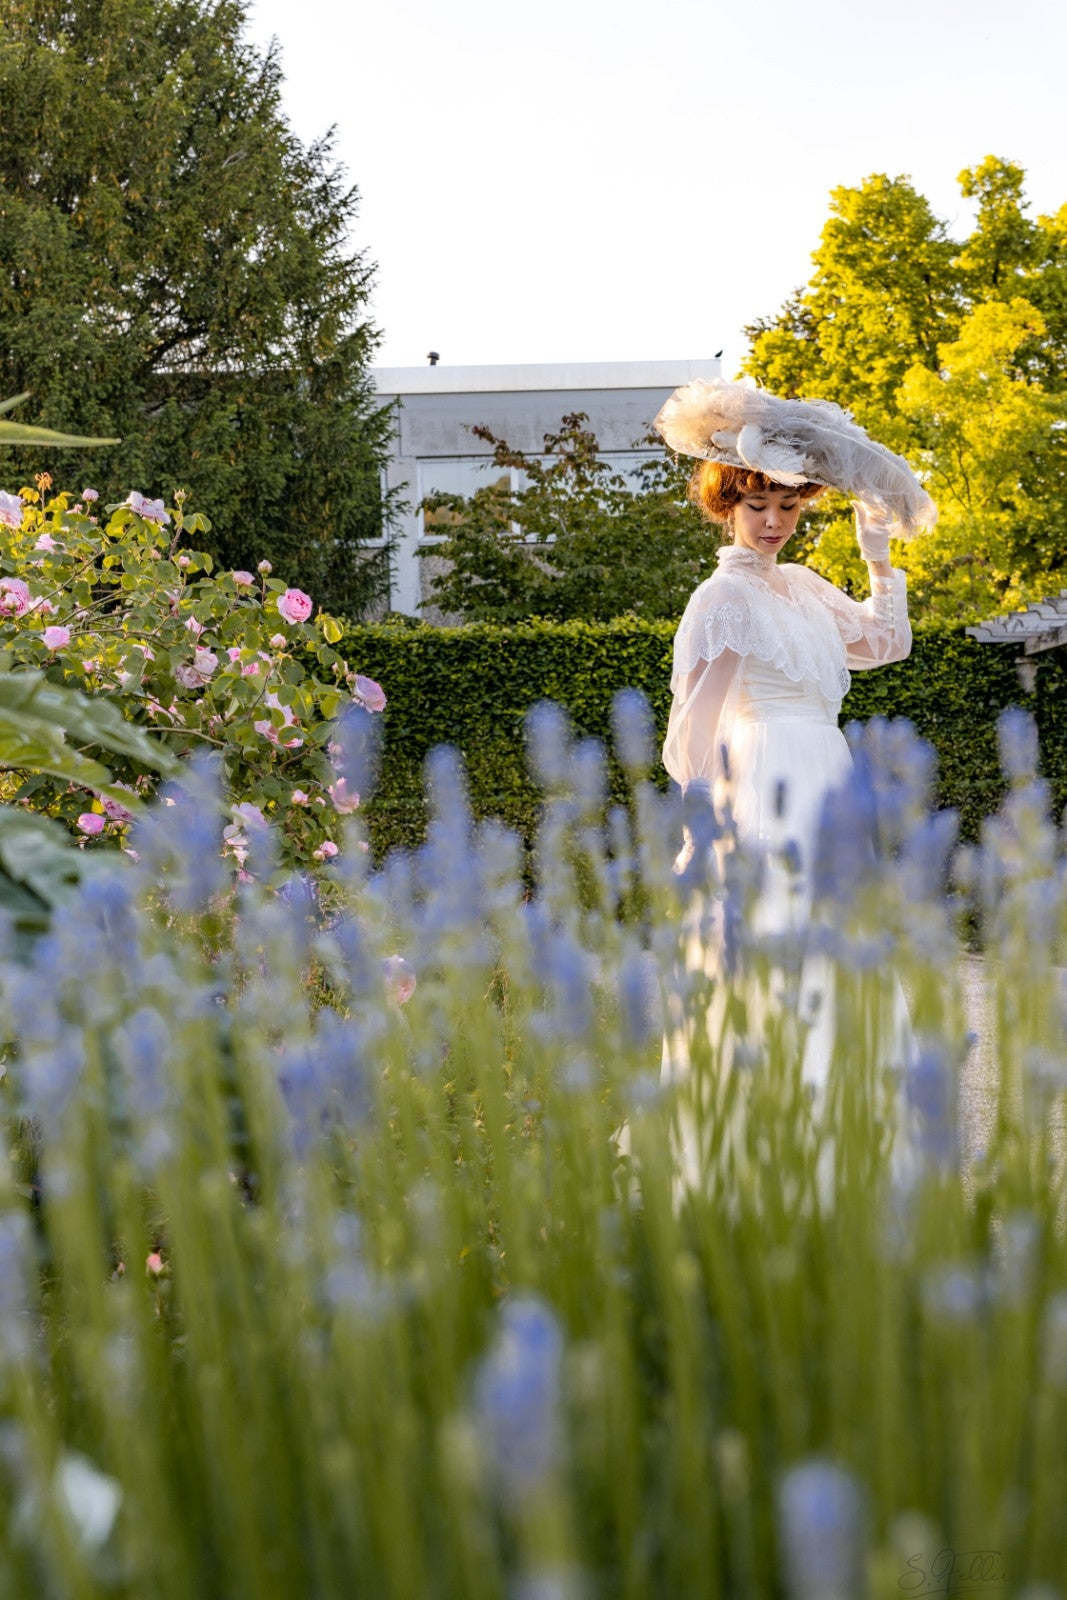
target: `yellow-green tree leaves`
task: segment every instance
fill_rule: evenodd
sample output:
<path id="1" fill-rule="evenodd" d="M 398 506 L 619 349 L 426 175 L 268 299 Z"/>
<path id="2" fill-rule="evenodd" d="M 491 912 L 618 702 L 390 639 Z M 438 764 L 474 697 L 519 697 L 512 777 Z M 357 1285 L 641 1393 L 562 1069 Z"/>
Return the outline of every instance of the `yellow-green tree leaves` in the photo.
<path id="1" fill-rule="evenodd" d="M 809 284 L 797 291 L 776 316 L 752 325 L 746 370 L 775 391 L 828 398 L 851 409 L 862 423 L 924 471 L 942 516 L 936 531 L 897 549 L 896 558 L 908 569 L 917 613 L 966 619 L 1043 596 L 1067 584 L 1067 496 L 1064 453 L 1067 430 L 1067 205 L 1053 217 L 1029 217 L 1021 167 L 992 156 L 959 174 L 962 193 L 977 206 L 974 226 L 968 238 L 955 241 L 906 177 L 872 176 L 856 189 L 835 189 Z M 815 518 L 822 526 L 803 554 L 836 582 L 862 585 L 863 575 L 841 506 L 831 501 Z"/>

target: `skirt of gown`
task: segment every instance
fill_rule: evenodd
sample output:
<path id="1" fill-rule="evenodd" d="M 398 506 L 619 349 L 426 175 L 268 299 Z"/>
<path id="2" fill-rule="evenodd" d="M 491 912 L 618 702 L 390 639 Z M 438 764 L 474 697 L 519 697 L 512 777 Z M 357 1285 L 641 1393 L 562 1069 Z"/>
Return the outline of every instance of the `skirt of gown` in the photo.
<path id="1" fill-rule="evenodd" d="M 835 715 L 812 684 L 794 684 L 763 663 L 746 661 L 739 699 L 726 742 L 728 778 L 718 785 L 715 798 L 718 811 L 729 809 L 737 843 L 758 865 L 758 889 L 748 908 L 749 931 L 761 937 L 795 933 L 801 941 L 810 924 L 814 857 L 825 795 L 846 782 L 853 760 Z M 821 953 L 805 953 L 798 971 L 763 970 L 758 982 L 746 977 L 743 955 L 739 970 L 726 975 L 721 917 L 697 905 L 685 934 L 684 973 L 668 1006 L 663 1055 L 663 1078 L 676 1081 L 690 1074 L 690 1047 L 695 1021 L 683 999 L 687 974 L 702 974 L 713 982 L 705 1023 L 719 1072 L 758 1058 L 770 1025 L 788 1011 L 801 1060 L 801 1076 L 816 1102 L 821 1101 L 828 1081 L 835 1043 L 833 963 Z M 690 1112 L 682 1114 L 679 1177 L 694 1186 L 700 1170 L 697 1131 Z M 899 985 L 886 1053 L 904 1060 L 911 1049 L 906 1006 Z M 738 1025 L 731 998 L 743 1000 L 743 1026 Z"/>

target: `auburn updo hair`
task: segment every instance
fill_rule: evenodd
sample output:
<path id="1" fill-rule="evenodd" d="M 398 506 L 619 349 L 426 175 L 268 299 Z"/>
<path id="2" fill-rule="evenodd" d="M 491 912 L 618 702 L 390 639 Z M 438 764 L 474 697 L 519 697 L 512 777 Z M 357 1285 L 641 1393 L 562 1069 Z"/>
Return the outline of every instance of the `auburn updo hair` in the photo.
<path id="1" fill-rule="evenodd" d="M 708 520 L 721 525 L 727 522 L 733 509 L 742 499 L 754 494 L 764 494 L 771 490 L 781 490 L 786 487 L 755 470 L 710 460 L 700 460 L 692 473 L 687 491 L 689 499 Z M 794 491 L 801 501 L 812 500 L 823 492 L 824 486 L 811 482 L 806 482 L 796 487 Z"/>

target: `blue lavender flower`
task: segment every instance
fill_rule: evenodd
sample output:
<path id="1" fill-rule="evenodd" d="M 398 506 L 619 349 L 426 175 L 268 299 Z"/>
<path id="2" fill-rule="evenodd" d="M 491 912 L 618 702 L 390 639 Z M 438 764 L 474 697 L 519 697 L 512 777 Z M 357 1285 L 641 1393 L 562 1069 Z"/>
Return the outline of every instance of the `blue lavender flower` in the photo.
<path id="1" fill-rule="evenodd" d="M 485 873 L 476 853 L 465 777 L 460 756 L 452 747 L 442 746 L 432 751 L 426 762 L 427 784 L 433 809 L 425 844 L 415 855 L 408 913 L 417 933 L 418 945 L 412 953 L 417 970 L 442 961 L 454 966 L 484 966 L 491 957 L 485 931 L 486 918 L 480 892 Z"/>
<path id="2" fill-rule="evenodd" d="M 540 786 L 549 791 L 565 788 L 568 784 L 572 737 L 570 722 L 564 710 L 554 702 L 544 701 L 533 706 L 527 713 L 525 724 L 528 762 L 535 780 Z"/>
<path id="3" fill-rule="evenodd" d="M 611 712 L 613 741 L 616 757 L 631 780 L 644 776 L 652 764 L 655 724 L 648 701 L 641 692 L 631 689 L 625 689 L 614 695 Z"/>
<path id="4" fill-rule="evenodd" d="M 176 910 L 192 912 L 200 909 L 227 885 L 227 871 L 222 858 L 222 830 L 225 823 L 217 765 L 208 758 L 192 762 L 180 785 L 170 784 L 161 791 L 159 799 L 136 823 L 136 846 L 140 857 L 136 877 L 149 890 L 162 883 Z"/>
<path id="5" fill-rule="evenodd" d="M 910 831 L 903 847 L 901 867 L 909 897 L 916 902 L 927 902 L 945 892 L 951 859 L 959 828 L 959 815 L 954 809 L 944 809 L 920 819 Z"/>
<path id="6" fill-rule="evenodd" d="M 927 1270 L 922 1283 L 921 1294 L 924 1309 L 931 1320 L 954 1324 L 970 1324 L 985 1309 L 988 1299 L 988 1285 L 985 1271 L 981 1265 L 962 1261 L 938 1264 Z"/>
<path id="7" fill-rule="evenodd" d="M 77 943 L 81 951 L 93 958 L 98 970 L 105 968 L 132 976 L 139 965 L 141 938 L 140 920 L 133 893 L 135 886 L 133 875 L 123 867 L 117 871 L 102 873 L 87 880 L 77 898 L 71 922 L 77 922 Z"/>
<path id="8" fill-rule="evenodd" d="M 619 970 L 618 987 L 623 1026 L 627 1038 L 636 1049 L 644 1046 L 662 1034 L 662 1019 L 659 1013 L 659 999 L 655 968 L 652 958 L 639 950 L 631 949 L 623 957 Z"/>
<path id="9" fill-rule="evenodd" d="M 875 832 L 880 853 L 885 856 L 899 848 L 915 825 L 929 810 L 937 760 L 931 745 L 918 736 L 910 722 L 902 718 L 890 720 L 876 717 L 864 725 L 850 724 L 846 731 L 852 746 L 854 758 L 872 797 Z"/>
<path id="10" fill-rule="evenodd" d="M 54 1011 L 40 1016 L 40 1025 L 36 1030 L 22 1029 L 19 1035 L 19 1062 L 13 1073 L 20 1091 L 20 1098 L 25 1112 L 38 1126 L 46 1139 L 60 1136 L 66 1111 L 82 1080 L 86 1064 L 84 1028 L 63 1023 Z"/>
<path id="11" fill-rule="evenodd" d="M 529 953 L 533 974 L 545 986 L 549 1008 L 542 1030 L 552 1037 L 582 1040 L 588 1035 L 593 1023 L 592 996 L 592 975 L 589 958 L 570 931 L 552 922 L 543 904 L 535 903 L 524 910 L 523 922 L 529 943 Z"/>
<path id="12" fill-rule="evenodd" d="M 579 1568 L 541 1568 L 518 1575 L 508 1588 L 507 1600 L 580 1600 L 589 1593 Z"/>
<path id="13" fill-rule="evenodd" d="M 906 1070 L 905 1083 L 906 1102 L 912 1116 L 914 1138 L 921 1156 L 934 1165 L 944 1168 L 954 1166 L 958 1159 L 958 1135 L 956 1109 L 957 1085 L 954 1056 L 943 1040 L 918 1040 L 915 1058 Z"/>
<path id="14" fill-rule="evenodd" d="M 330 1010 L 321 1012 L 314 1036 L 285 1047 L 278 1073 L 279 1088 L 290 1117 L 291 1141 L 297 1160 L 305 1157 L 324 1133 L 339 1124 L 351 1130 L 366 1117 L 371 1099 L 363 1034 L 354 1019 L 343 1019 Z"/>
<path id="15" fill-rule="evenodd" d="M 362 1225 L 359 1217 L 349 1212 L 340 1212 L 333 1221 L 334 1259 L 324 1275 L 322 1289 L 325 1301 L 333 1311 L 354 1312 L 364 1316 L 377 1317 L 394 1302 L 395 1296 L 387 1281 L 372 1270 L 367 1261 L 362 1242 Z"/>
<path id="16" fill-rule="evenodd" d="M 1044 1381 L 1061 1392 L 1067 1391 L 1067 1291 L 1061 1290 L 1050 1296 L 1045 1305 L 1041 1327 L 1041 1356 Z"/>
<path id="17" fill-rule="evenodd" d="M 778 1488 L 779 1567 L 791 1600 L 852 1600 L 864 1592 L 865 1530 L 864 1498 L 854 1477 L 836 1462 L 816 1457 L 797 1464 L 785 1473 Z"/>
<path id="18" fill-rule="evenodd" d="M 33 1325 L 30 1306 L 30 1287 L 33 1280 L 32 1260 L 34 1244 L 32 1231 L 26 1214 L 20 1210 L 11 1209 L 0 1212 L 0 1365 L 24 1360 L 31 1351 Z"/>
<path id="19" fill-rule="evenodd" d="M 134 1126 L 137 1153 L 143 1169 L 151 1175 L 169 1154 L 173 1146 L 171 1119 L 173 1108 L 173 1080 L 171 1075 L 173 1040 L 172 1024 L 154 1007 L 142 1006 L 112 1031 L 111 1039 L 112 1048 L 121 1068 L 126 1099 Z"/>
<path id="20" fill-rule="evenodd" d="M 1036 721 L 1030 713 L 1017 707 L 1007 707 L 997 720 L 997 744 L 1002 767 L 1006 776 L 1014 783 L 1026 782 L 1036 775 L 1039 756 L 1039 747 Z"/>
<path id="21" fill-rule="evenodd" d="M 382 727 L 381 717 L 370 712 L 360 705 L 352 704 L 344 709 L 333 724 L 332 737 L 335 750 L 334 763 L 338 776 L 344 779 L 348 788 L 357 791 L 365 801 L 372 793 L 376 785 L 381 753 Z"/>
<path id="22" fill-rule="evenodd" d="M 535 1295 L 523 1295 L 504 1303 L 496 1336 L 477 1368 L 473 1389 L 473 1414 L 483 1440 L 496 1485 L 506 1503 L 516 1505 L 545 1482 L 561 1456 L 561 1378 L 564 1338 L 558 1319 L 548 1305 Z"/>
<path id="23" fill-rule="evenodd" d="M 815 847 L 813 869 L 813 890 L 816 897 L 848 905 L 852 903 L 858 890 L 870 881 L 875 871 L 874 832 L 876 809 L 875 796 L 866 762 L 859 759 L 844 786 L 830 791 L 825 798 L 821 812 Z"/>
<path id="24" fill-rule="evenodd" d="M 1015 1309 L 1024 1306 L 1030 1299 L 1037 1277 L 1041 1239 L 1041 1224 L 1033 1212 L 1018 1209 L 1004 1217 L 994 1235 L 992 1245 L 994 1268 L 993 1288 L 998 1301 Z"/>
<path id="25" fill-rule="evenodd" d="M 727 830 L 716 811 L 711 780 L 697 778 L 687 782 L 681 797 L 681 819 L 687 842 L 685 864 L 676 879 L 677 892 L 684 900 L 694 891 L 706 888 L 711 878 L 718 879 L 712 847 Z"/>
<path id="26" fill-rule="evenodd" d="M 570 776 L 576 798 L 583 815 L 598 814 L 605 802 L 607 778 L 604 749 L 599 739 L 581 739 L 574 745 L 571 756 Z"/>

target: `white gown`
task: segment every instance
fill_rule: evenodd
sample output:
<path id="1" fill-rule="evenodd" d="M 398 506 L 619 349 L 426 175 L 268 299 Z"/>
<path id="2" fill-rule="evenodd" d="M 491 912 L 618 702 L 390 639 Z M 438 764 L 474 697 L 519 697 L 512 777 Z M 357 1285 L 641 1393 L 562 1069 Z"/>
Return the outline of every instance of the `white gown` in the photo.
<path id="1" fill-rule="evenodd" d="M 844 782 L 852 759 L 837 720 L 853 669 L 866 669 L 904 659 L 912 647 L 903 571 L 872 580 L 872 598 L 858 603 L 807 567 L 782 563 L 746 547 L 731 545 L 720 550 L 717 571 L 693 592 L 674 643 L 673 701 L 662 759 L 669 773 L 683 788 L 697 779 L 709 785 L 718 812 L 729 805 L 739 844 L 763 857 L 761 887 L 754 913 L 761 932 L 784 931 L 805 922 L 810 905 L 810 872 L 821 811 L 826 792 Z M 803 1055 L 803 1076 L 818 1089 L 825 1083 L 833 1044 L 832 1002 L 808 1030 Z M 689 1025 L 677 1006 L 664 1041 L 664 1075 L 671 1079 L 687 1074 Z M 712 974 L 722 955 L 705 927 L 688 940 L 685 964 Z M 826 992 L 826 972 L 809 960 L 805 987 Z M 781 857 L 786 844 L 792 845 L 790 868 Z M 759 1009 L 748 1004 L 750 1033 Z"/>

